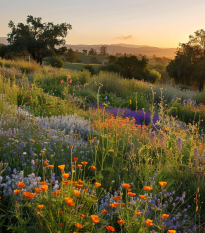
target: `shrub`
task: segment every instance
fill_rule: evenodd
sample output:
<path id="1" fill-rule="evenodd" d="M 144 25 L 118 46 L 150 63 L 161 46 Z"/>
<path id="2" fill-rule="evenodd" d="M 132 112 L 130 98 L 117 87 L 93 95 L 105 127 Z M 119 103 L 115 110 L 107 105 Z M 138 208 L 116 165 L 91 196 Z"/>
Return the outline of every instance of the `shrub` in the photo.
<path id="1" fill-rule="evenodd" d="M 61 68 L 62 68 L 64 64 L 63 60 L 59 57 L 55 56 L 57 57 L 52 57 L 50 60 L 50 64 L 52 67 Z"/>
<path id="2" fill-rule="evenodd" d="M 119 65 L 111 64 L 106 65 L 108 66 L 104 66 L 100 67 L 100 70 L 105 71 L 119 73 L 121 72 L 121 69 Z"/>
<path id="3" fill-rule="evenodd" d="M 79 72 L 79 82 L 82 84 L 89 83 L 90 79 L 91 72 L 90 74 L 89 70 L 85 69 L 82 70 L 84 71 Z"/>
<path id="4" fill-rule="evenodd" d="M 153 69 L 149 71 L 148 80 L 150 83 L 154 84 L 158 82 L 161 78 L 161 74 L 159 72 L 154 69 Z"/>
<path id="5" fill-rule="evenodd" d="M 90 75 L 94 75 L 95 73 L 95 71 L 92 65 L 87 65 L 83 67 L 84 68 L 80 70 L 83 71 L 83 69 L 85 69 L 90 70 L 88 71 L 92 74 Z"/>

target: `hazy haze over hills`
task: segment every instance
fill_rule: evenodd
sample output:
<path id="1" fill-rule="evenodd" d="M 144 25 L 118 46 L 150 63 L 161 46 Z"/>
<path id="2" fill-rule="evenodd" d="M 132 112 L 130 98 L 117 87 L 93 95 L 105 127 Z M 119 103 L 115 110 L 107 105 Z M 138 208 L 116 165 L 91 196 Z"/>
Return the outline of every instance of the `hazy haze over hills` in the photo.
<path id="1" fill-rule="evenodd" d="M 73 50 L 77 50 L 81 53 L 84 49 L 89 51 L 91 48 L 95 49 L 98 54 L 100 51 L 100 47 L 103 45 L 105 45 L 107 48 L 107 53 L 115 55 L 117 53 L 122 53 L 122 54 L 126 53 L 130 53 L 134 55 L 139 54 L 145 55 L 149 57 L 155 55 L 159 57 L 163 57 L 164 56 L 168 58 L 173 59 L 175 55 L 176 49 L 177 48 L 161 48 L 144 45 L 137 45 L 120 43 L 118 44 L 109 44 L 111 45 L 106 44 L 91 45 L 80 44 L 76 45 L 66 44 L 67 49 L 68 48 L 72 48 Z M 6 37 L 0 37 L 0 43 L 7 44 L 8 44 L 7 39 Z"/>

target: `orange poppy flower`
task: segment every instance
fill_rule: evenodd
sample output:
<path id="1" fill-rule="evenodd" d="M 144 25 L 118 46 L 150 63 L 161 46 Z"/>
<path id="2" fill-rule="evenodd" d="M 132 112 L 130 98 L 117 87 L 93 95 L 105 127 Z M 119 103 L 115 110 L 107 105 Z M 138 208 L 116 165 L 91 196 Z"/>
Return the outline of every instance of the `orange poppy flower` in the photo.
<path id="1" fill-rule="evenodd" d="M 40 189 L 39 188 L 35 188 L 35 193 L 39 193 L 40 191 Z"/>
<path id="2" fill-rule="evenodd" d="M 58 168 L 62 171 L 64 171 L 65 165 L 59 165 Z"/>
<path id="3" fill-rule="evenodd" d="M 177 231 L 175 230 L 168 230 L 168 233 L 175 233 Z"/>
<path id="4" fill-rule="evenodd" d="M 153 220 L 147 219 L 145 222 L 146 225 L 149 226 L 153 225 Z"/>
<path id="5" fill-rule="evenodd" d="M 101 186 L 101 184 L 97 182 L 94 183 L 94 184 L 97 188 Z"/>
<path id="6" fill-rule="evenodd" d="M 94 199 L 97 200 L 99 199 L 95 196 L 90 196 Z"/>
<path id="7" fill-rule="evenodd" d="M 44 162 L 44 166 L 48 166 L 48 161 L 46 159 Z"/>
<path id="8" fill-rule="evenodd" d="M 69 181 L 65 181 L 64 180 L 63 185 L 67 185 L 66 186 L 69 184 L 70 184 L 70 179 Z"/>
<path id="9" fill-rule="evenodd" d="M 87 193 L 88 191 L 88 189 L 84 189 L 84 193 Z"/>
<path id="10" fill-rule="evenodd" d="M 111 203 L 113 204 L 109 204 L 112 208 L 116 207 L 115 208 L 119 205 L 121 204 L 119 203 Z"/>
<path id="11" fill-rule="evenodd" d="M 142 200 L 146 200 L 146 197 L 143 195 L 139 195 L 139 196 Z"/>
<path id="12" fill-rule="evenodd" d="M 147 192 L 153 190 L 151 189 L 154 189 L 149 186 L 145 186 L 144 188 L 145 192 L 146 190 Z"/>
<path id="13" fill-rule="evenodd" d="M 75 163 L 78 159 L 79 158 L 74 158 Z"/>
<path id="14" fill-rule="evenodd" d="M 106 229 L 109 231 L 114 232 L 116 230 L 111 226 L 106 226 Z"/>
<path id="15" fill-rule="evenodd" d="M 77 167 L 80 168 L 83 166 L 79 164 L 78 163 Z"/>
<path id="16" fill-rule="evenodd" d="M 120 225 L 125 223 L 125 221 L 121 220 L 116 221 L 119 223 L 117 224 L 121 224 Z"/>
<path id="17" fill-rule="evenodd" d="M 128 192 L 131 192 L 131 189 L 128 189 Z"/>
<path id="18" fill-rule="evenodd" d="M 40 187 L 40 190 L 44 192 L 46 192 L 48 189 L 48 185 L 42 185 L 44 186 Z"/>
<path id="19" fill-rule="evenodd" d="M 164 219 L 167 219 L 169 216 L 169 214 L 164 214 L 160 216 Z"/>
<path id="20" fill-rule="evenodd" d="M 81 162 L 81 165 L 82 163 L 85 167 L 88 163 L 89 162 Z"/>
<path id="21" fill-rule="evenodd" d="M 20 194 L 21 190 L 14 190 L 15 195 L 16 194 Z"/>
<path id="22" fill-rule="evenodd" d="M 79 184 L 83 184 L 83 181 L 79 180 L 78 181 Z"/>
<path id="23" fill-rule="evenodd" d="M 79 196 L 80 195 L 80 191 L 76 190 L 74 190 L 74 192 L 75 196 Z"/>
<path id="24" fill-rule="evenodd" d="M 102 213 L 103 214 L 105 214 L 109 212 L 107 210 L 103 210 Z"/>
<path id="25" fill-rule="evenodd" d="M 66 201 L 68 207 L 75 206 L 75 204 L 72 198 L 67 197 L 63 199 Z"/>
<path id="26" fill-rule="evenodd" d="M 44 205 L 38 205 L 38 207 L 41 211 L 44 207 Z"/>
<path id="27" fill-rule="evenodd" d="M 84 226 L 78 223 L 74 225 L 79 229 L 85 228 L 84 227 Z"/>
<path id="28" fill-rule="evenodd" d="M 131 192 L 126 193 L 131 197 L 136 196 L 136 194 Z"/>
<path id="29" fill-rule="evenodd" d="M 92 170 L 95 170 L 96 168 L 93 164 L 91 167 Z"/>
<path id="30" fill-rule="evenodd" d="M 124 206 L 126 204 L 124 203 L 119 203 Z"/>
<path id="31" fill-rule="evenodd" d="M 135 215 L 139 216 L 141 213 L 142 212 L 135 212 Z"/>
<path id="32" fill-rule="evenodd" d="M 41 182 L 40 181 L 40 185 L 46 185 L 48 183 L 45 181 Z"/>
<path id="33" fill-rule="evenodd" d="M 94 224 L 95 223 L 99 223 L 100 219 L 97 215 L 92 215 L 90 216 Z"/>
<path id="34" fill-rule="evenodd" d="M 61 209 L 59 213 L 61 213 L 62 215 L 63 211 Z"/>
<path id="35" fill-rule="evenodd" d="M 130 188 L 131 186 L 129 184 L 125 183 L 124 182 L 122 186 L 126 189 Z"/>
<path id="36" fill-rule="evenodd" d="M 75 186 L 79 189 L 80 189 L 84 186 L 79 184 L 78 184 Z"/>
<path id="37" fill-rule="evenodd" d="M 48 165 L 49 168 L 52 169 L 54 168 L 54 165 Z"/>
<path id="38" fill-rule="evenodd" d="M 33 194 L 29 192 L 24 192 L 23 194 L 26 199 L 29 200 L 30 200 L 35 197 L 35 194 Z"/>
<path id="39" fill-rule="evenodd" d="M 66 179 L 70 176 L 69 173 L 63 173 L 64 180 L 65 179 Z"/>
<path id="40" fill-rule="evenodd" d="M 87 216 L 83 214 L 82 213 L 81 217 L 84 218 Z"/>
<path id="41" fill-rule="evenodd" d="M 120 201 L 118 200 L 122 197 L 120 196 L 116 196 L 111 198 L 115 200 L 116 201 Z"/>
<path id="42" fill-rule="evenodd" d="M 63 225 L 63 223 L 58 223 L 58 224 L 61 228 Z"/>
<path id="43" fill-rule="evenodd" d="M 18 182 L 17 185 L 19 188 L 19 189 L 23 189 L 26 185 L 22 182 Z"/>
<path id="44" fill-rule="evenodd" d="M 57 190 L 54 192 L 51 193 L 53 194 L 51 195 L 56 196 L 61 193 L 61 190 Z"/>
<path id="45" fill-rule="evenodd" d="M 40 153 L 43 154 L 46 152 L 43 150 L 41 150 Z"/>
<path id="46" fill-rule="evenodd" d="M 159 183 L 162 189 L 163 188 L 167 185 L 167 182 L 164 182 L 163 181 L 159 182 Z"/>

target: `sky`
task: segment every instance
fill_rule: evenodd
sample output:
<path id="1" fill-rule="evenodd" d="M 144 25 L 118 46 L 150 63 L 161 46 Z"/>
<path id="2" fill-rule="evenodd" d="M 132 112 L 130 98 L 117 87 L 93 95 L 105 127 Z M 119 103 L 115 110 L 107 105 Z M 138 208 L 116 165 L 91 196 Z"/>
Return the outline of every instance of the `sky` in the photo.
<path id="1" fill-rule="evenodd" d="M 26 20 L 28 15 L 35 17 L 42 17 L 42 23 L 52 22 L 55 24 L 68 23 L 73 27 L 69 31 L 65 39 L 67 44 L 115 44 L 120 43 L 140 45 L 145 45 L 164 48 L 175 48 L 179 46 L 179 43 L 186 43 L 189 39 L 189 35 L 194 35 L 194 32 L 201 29 L 205 29 L 205 13 L 204 15 L 205 4 L 205 0 L 114 0 L 48 0 L 37 0 L 33 1 L 23 0 L 12 0 L 0 2 L 0 37 L 6 37 L 12 30 L 7 26 L 11 19 L 15 25 L 22 23 L 26 24 Z"/>

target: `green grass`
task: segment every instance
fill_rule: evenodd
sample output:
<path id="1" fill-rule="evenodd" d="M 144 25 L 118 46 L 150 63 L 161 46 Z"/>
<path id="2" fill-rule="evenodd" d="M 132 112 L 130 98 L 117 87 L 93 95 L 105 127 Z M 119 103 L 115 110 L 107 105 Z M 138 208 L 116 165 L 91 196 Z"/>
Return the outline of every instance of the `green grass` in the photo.
<path id="1" fill-rule="evenodd" d="M 88 64 L 80 63 L 71 63 L 65 62 L 63 68 L 66 69 L 72 70 L 81 71 L 82 68 Z M 100 66 L 101 66 L 103 65 L 93 64 L 89 64 L 92 65 L 96 72 L 98 71 Z"/>
<path id="2" fill-rule="evenodd" d="M 91 58 L 94 57 L 100 62 L 101 62 L 107 59 L 106 57 L 101 56 L 97 56 L 83 55 L 78 55 L 78 59 L 80 59 L 82 63 L 90 63 Z"/>

